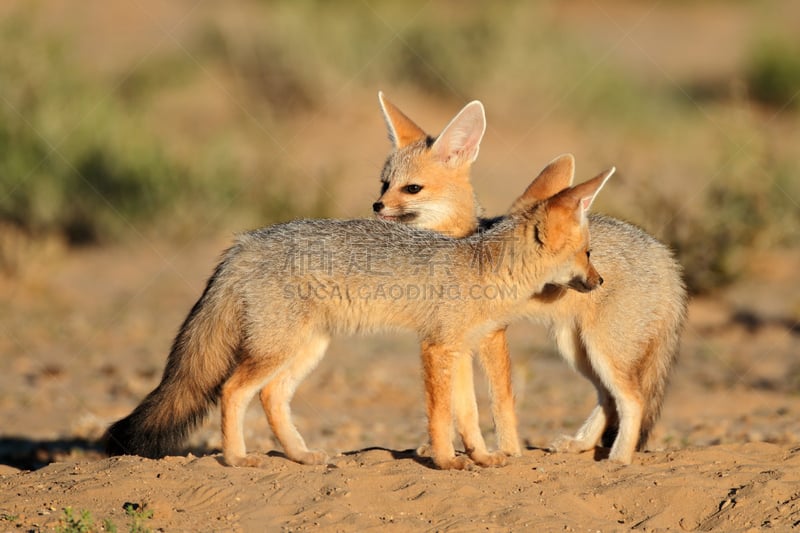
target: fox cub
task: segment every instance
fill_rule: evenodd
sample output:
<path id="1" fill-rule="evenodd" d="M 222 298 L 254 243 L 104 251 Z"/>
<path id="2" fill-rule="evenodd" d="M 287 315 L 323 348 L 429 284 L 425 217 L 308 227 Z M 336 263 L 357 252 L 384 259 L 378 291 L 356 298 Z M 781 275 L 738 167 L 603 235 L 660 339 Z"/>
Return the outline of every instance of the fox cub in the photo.
<path id="1" fill-rule="evenodd" d="M 476 416 L 461 403 L 475 401 L 472 390 L 465 400 L 453 394 L 453 368 L 470 359 L 473 346 L 490 331 L 495 331 L 524 312 L 531 297 L 551 285 L 595 289 L 602 281 L 587 255 L 589 239 L 586 211 L 611 172 L 606 172 L 578 186 L 549 194 L 564 177 L 550 172 L 536 178 L 503 221 L 487 231 L 461 239 L 382 220 L 300 220 L 243 233 L 227 251 L 177 334 L 160 383 L 130 415 L 109 427 L 105 442 L 109 453 L 157 457 L 176 452 L 192 428 L 203 418 L 211 405 L 221 398 L 223 457 L 227 465 L 260 465 L 259 457 L 247 455 L 242 426 L 246 407 L 258 391 L 270 426 L 290 459 L 310 465 L 327 462 L 325 452 L 309 450 L 291 420 L 290 401 L 299 382 L 318 364 L 332 336 L 394 328 L 416 331 L 421 342 L 429 433 L 433 462 L 442 469 L 465 468 L 470 459 L 455 455 L 452 439 L 453 409 L 465 447 L 473 461 L 488 461 Z"/>
<path id="2" fill-rule="evenodd" d="M 669 375 L 678 353 L 679 341 L 686 315 L 687 297 L 680 267 L 667 247 L 630 223 L 590 213 L 591 258 L 606 281 L 601 289 L 585 294 L 553 283 L 532 297 L 525 308 L 528 317 L 547 324 L 563 357 L 595 386 L 599 403 L 574 437 L 562 436 L 552 446 L 557 451 L 579 452 L 593 449 L 605 437 L 613 439 L 609 459 L 630 464 L 634 451 L 643 449 L 658 417 Z M 379 93 L 379 100 L 394 148 L 383 170 L 380 197 L 372 206 L 377 217 L 460 237 L 470 235 L 503 219 L 482 219 L 469 178 L 471 165 L 477 156 L 485 127 L 484 109 L 479 101 L 468 103 L 435 140 Z M 510 378 L 510 364 L 503 323 L 480 341 L 479 358 L 487 372 L 492 394 L 492 409 L 500 450 L 509 455 L 520 455 Z M 547 193 L 552 194 L 571 186 L 575 160 L 570 156 L 563 156 L 550 164 L 568 167 Z M 456 397 L 467 398 L 472 381 L 472 367 L 466 364 L 455 366 Z M 436 150 L 441 139 L 447 139 L 448 151 Z"/>

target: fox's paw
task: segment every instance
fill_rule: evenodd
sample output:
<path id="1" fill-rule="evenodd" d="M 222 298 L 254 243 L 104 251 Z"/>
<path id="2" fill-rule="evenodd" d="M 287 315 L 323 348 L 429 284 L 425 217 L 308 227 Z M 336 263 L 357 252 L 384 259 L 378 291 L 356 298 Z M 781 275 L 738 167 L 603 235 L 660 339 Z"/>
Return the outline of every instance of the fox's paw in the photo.
<path id="1" fill-rule="evenodd" d="M 496 467 L 505 466 L 507 463 L 507 456 L 502 450 L 497 452 L 473 453 L 469 456 L 476 464 L 482 467 Z"/>
<path id="2" fill-rule="evenodd" d="M 505 455 L 509 457 L 521 457 L 522 453 L 521 448 L 518 442 L 513 442 L 515 443 L 501 444 L 500 451 Z"/>
<path id="3" fill-rule="evenodd" d="M 322 465 L 328 463 L 328 456 L 324 451 L 318 450 L 308 450 L 290 455 L 291 459 L 301 464 L 308 465 Z"/>
<path id="4" fill-rule="evenodd" d="M 503 452 L 486 452 L 488 453 L 474 454 L 470 455 L 470 459 L 474 460 L 476 465 L 485 467 L 498 466 L 505 466 L 508 461 L 508 456 Z"/>
<path id="5" fill-rule="evenodd" d="M 438 459 L 434 458 L 434 463 L 439 469 L 446 470 L 460 470 L 471 469 L 475 466 L 467 456 L 455 456 L 447 459 Z"/>
<path id="6" fill-rule="evenodd" d="M 415 452 L 417 456 L 422 457 L 431 458 L 433 455 L 430 444 L 429 442 L 418 447 Z"/>
<path id="7" fill-rule="evenodd" d="M 552 442 L 549 448 L 553 451 L 561 453 L 580 453 L 591 449 L 594 447 L 583 441 L 567 435 L 562 435 Z"/>
<path id="8" fill-rule="evenodd" d="M 633 453 L 628 453 L 620 452 L 617 450 L 612 449 L 609 455 L 608 460 L 623 465 L 631 465 Z"/>
<path id="9" fill-rule="evenodd" d="M 255 467 L 257 468 L 263 466 L 263 460 L 261 457 L 254 455 L 248 455 L 246 456 L 224 457 L 224 461 L 226 465 L 236 467 Z"/>

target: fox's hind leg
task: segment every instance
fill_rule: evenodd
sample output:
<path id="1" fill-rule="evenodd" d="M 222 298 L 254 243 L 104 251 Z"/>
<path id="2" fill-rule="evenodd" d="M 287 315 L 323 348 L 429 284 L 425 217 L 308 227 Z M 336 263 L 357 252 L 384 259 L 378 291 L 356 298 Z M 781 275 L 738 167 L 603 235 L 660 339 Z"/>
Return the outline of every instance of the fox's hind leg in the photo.
<path id="1" fill-rule="evenodd" d="M 458 429 L 467 454 L 478 465 L 487 467 L 492 466 L 503 466 L 507 461 L 505 453 L 500 452 L 490 453 L 487 449 L 480 429 L 473 377 L 473 370 L 472 357 L 468 354 L 458 354 L 454 360 L 453 371 L 453 406 Z"/>
<path id="2" fill-rule="evenodd" d="M 595 387 L 598 399 L 598 403 L 589 416 L 579 429 L 574 436 L 563 435 L 554 441 L 551 446 L 556 451 L 578 453 L 593 449 L 600 441 L 610 421 L 614 419 L 614 399 L 592 366 L 586 349 L 574 328 L 560 328 L 555 334 L 560 353 L 580 373 L 590 380 Z"/>
<path id="3" fill-rule="evenodd" d="M 316 450 L 309 450 L 302 436 L 292 422 L 290 403 L 298 385 L 319 362 L 324 355 L 329 343 L 329 337 L 317 336 L 309 342 L 300 350 L 295 358 L 284 368 L 261 390 L 260 399 L 271 429 L 290 459 L 299 463 L 311 465 L 318 464 L 325 464 L 329 458 L 324 451 Z"/>
<path id="4" fill-rule="evenodd" d="M 243 425 L 246 408 L 258 390 L 264 386 L 274 374 L 281 362 L 277 357 L 253 357 L 245 353 L 242 360 L 222 387 L 221 396 L 221 414 L 223 458 L 225 463 L 230 466 L 260 466 L 260 460 L 256 457 L 247 457 L 243 429 Z"/>
<path id="5" fill-rule="evenodd" d="M 643 414 L 644 402 L 639 393 L 632 386 L 625 389 L 615 391 L 617 407 L 620 419 L 618 433 L 609 455 L 610 460 L 625 464 L 630 464 L 638 444 Z"/>
<path id="6" fill-rule="evenodd" d="M 500 451 L 509 456 L 521 456 L 521 451 L 518 434 L 511 375 L 511 360 L 508 347 L 505 328 L 487 335 L 480 344 L 479 353 L 480 360 L 485 371 L 490 385 L 491 403 L 492 412 L 498 444 Z"/>
<path id="7" fill-rule="evenodd" d="M 555 451 L 562 452 L 578 453 L 591 450 L 600 442 L 614 408 L 612 399 L 602 384 L 595 383 L 598 396 L 598 403 L 585 421 L 573 436 L 562 435 L 553 442 L 551 446 Z"/>
<path id="8" fill-rule="evenodd" d="M 620 368 L 602 368 L 600 364 L 598 370 L 607 386 L 616 408 L 616 414 L 619 419 L 618 429 L 608 459 L 614 461 L 625 464 L 630 464 L 639 441 L 645 403 L 638 385 L 632 373 Z"/>
<path id="9" fill-rule="evenodd" d="M 641 390 L 637 374 L 628 361 L 635 361 L 635 358 L 628 358 L 623 350 L 615 351 L 613 360 L 608 354 L 608 348 L 595 345 L 589 338 L 587 348 L 590 365 L 595 374 L 602 382 L 606 389 L 611 402 L 611 406 L 616 408 L 615 414 L 618 418 L 618 428 L 616 437 L 610 451 L 609 460 L 630 465 L 639 440 L 645 402 Z"/>

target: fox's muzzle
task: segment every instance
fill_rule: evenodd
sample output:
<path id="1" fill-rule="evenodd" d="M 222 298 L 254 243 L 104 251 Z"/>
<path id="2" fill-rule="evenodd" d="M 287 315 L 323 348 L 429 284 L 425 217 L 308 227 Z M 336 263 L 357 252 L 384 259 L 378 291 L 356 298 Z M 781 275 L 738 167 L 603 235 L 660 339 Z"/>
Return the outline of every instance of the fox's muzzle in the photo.
<path id="1" fill-rule="evenodd" d="M 602 285 L 604 281 L 602 277 L 594 270 L 586 279 L 578 276 L 575 277 L 566 285 L 570 288 L 582 293 L 589 292 L 596 289 Z"/>

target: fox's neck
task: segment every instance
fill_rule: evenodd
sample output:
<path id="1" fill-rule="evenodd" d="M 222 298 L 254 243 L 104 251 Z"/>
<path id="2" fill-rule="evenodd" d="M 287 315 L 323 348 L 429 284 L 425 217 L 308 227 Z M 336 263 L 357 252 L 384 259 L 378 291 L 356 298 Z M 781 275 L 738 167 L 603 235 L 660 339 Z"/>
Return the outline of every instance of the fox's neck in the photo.
<path id="1" fill-rule="evenodd" d="M 542 290 L 549 280 L 547 275 L 549 266 L 548 255 L 537 242 L 534 236 L 535 221 L 518 221 L 504 219 L 476 237 L 477 246 L 474 253 L 474 263 L 481 277 L 481 284 L 513 288 L 517 299 L 527 300 L 532 296 Z"/>
<path id="2" fill-rule="evenodd" d="M 479 219 L 483 212 L 482 208 L 479 204 L 469 179 L 469 172 L 467 168 L 462 179 L 464 184 L 459 189 L 459 193 L 458 198 L 453 199 L 451 212 L 445 217 L 426 228 L 435 231 L 442 233 L 454 238 L 461 238 L 469 236 L 478 231 L 479 227 Z"/>
<path id="3" fill-rule="evenodd" d="M 427 228 L 454 238 L 461 238 L 469 236 L 475 233 L 479 228 L 479 219 L 476 211 L 472 210 L 466 210 L 463 212 L 458 212 L 454 213 L 449 217 L 443 220 L 435 227 Z"/>

